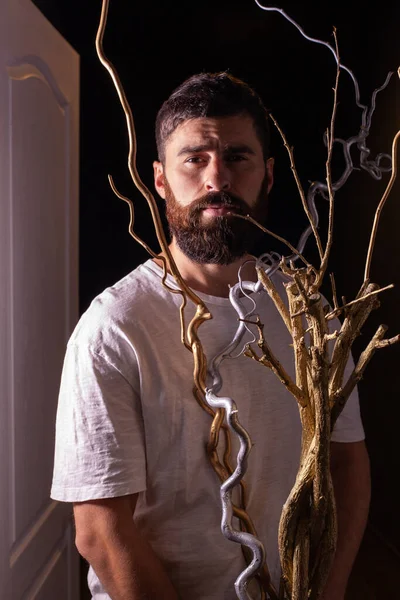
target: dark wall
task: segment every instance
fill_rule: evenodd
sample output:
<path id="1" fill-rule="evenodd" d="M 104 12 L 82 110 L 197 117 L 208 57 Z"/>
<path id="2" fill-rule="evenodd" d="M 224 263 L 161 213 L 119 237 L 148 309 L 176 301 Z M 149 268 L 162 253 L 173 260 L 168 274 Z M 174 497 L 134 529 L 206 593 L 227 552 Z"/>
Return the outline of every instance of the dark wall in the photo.
<path id="1" fill-rule="evenodd" d="M 151 161 L 156 157 L 153 130 L 155 115 L 162 102 L 177 84 L 195 72 L 227 69 L 256 88 L 281 125 L 295 150 L 296 163 L 304 185 L 324 177 L 325 150 L 322 141 L 323 132 L 329 124 L 335 73 L 333 57 L 326 48 L 306 41 L 280 14 L 262 12 L 252 0 L 237 2 L 220 0 L 185 3 L 155 1 L 144 3 L 113 0 L 111 5 L 104 45 L 106 52 L 117 68 L 136 119 L 138 142 L 138 167 L 143 180 L 153 190 Z M 38 6 L 81 56 L 81 119 L 80 304 L 82 312 L 95 295 L 131 270 L 147 256 L 128 234 L 128 206 L 115 197 L 108 186 L 107 174 L 111 172 L 120 191 L 135 201 L 137 232 L 157 249 L 147 206 L 131 182 L 127 170 L 128 147 L 125 120 L 109 75 L 98 61 L 94 43 L 102 1 L 83 3 L 73 0 L 35 0 Z M 336 25 L 341 61 L 354 72 L 359 81 L 362 102 L 369 104 L 373 90 L 382 84 L 390 70 L 397 70 L 400 53 L 398 31 L 399 11 L 397 3 L 366 6 L 366 2 L 350 1 L 340 8 L 334 3 L 322 9 L 319 2 L 283 1 L 279 4 L 311 35 L 333 43 L 332 30 Z M 400 462 L 397 439 L 397 425 L 400 420 L 399 365 L 400 345 L 380 351 L 375 355 L 360 386 L 362 412 L 372 464 L 373 494 L 370 519 L 390 543 L 400 550 L 400 523 L 395 488 Z M 352 300 L 362 280 L 367 246 L 375 208 L 388 180 L 375 181 L 365 172 L 356 171 L 337 196 L 335 239 L 330 268 L 335 274 L 339 294 Z M 399 187 L 397 183 L 383 211 L 372 268 L 372 279 L 381 285 L 396 284 L 395 289 L 384 293 L 380 309 L 373 314 L 355 345 L 354 352 L 357 357 L 381 322 L 389 325 L 389 336 L 400 332 L 399 303 L 400 265 L 399 230 L 400 218 Z M 270 228 L 296 242 L 305 222 L 288 166 L 288 159 L 275 133 L 276 184 L 271 195 Z M 390 152 L 393 135 L 400 124 L 399 82 L 395 74 L 386 90 L 378 94 L 376 114 L 369 139 L 372 158 L 379 152 Z M 347 138 L 357 133 L 360 122 L 360 110 L 356 108 L 350 78 L 342 72 L 337 121 L 337 136 Z M 311 245 L 307 250 L 311 259 L 316 257 Z"/>

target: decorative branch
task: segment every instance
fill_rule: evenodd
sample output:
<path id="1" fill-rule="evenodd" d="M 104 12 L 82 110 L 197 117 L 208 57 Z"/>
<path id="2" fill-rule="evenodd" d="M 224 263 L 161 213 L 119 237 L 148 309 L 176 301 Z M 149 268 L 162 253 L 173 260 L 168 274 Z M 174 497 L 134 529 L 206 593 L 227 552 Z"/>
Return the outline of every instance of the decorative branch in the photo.
<path id="1" fill-rule="evenodd" d="M 400 129 L 394 137 L 392 145 L 392 171 L 391 176 L 384 193 L 376 210 L 372 229 L 370 239 L 367 255 L 364 277 L 364 281 L 369 279 L 373 251 L 380 217 L 382 210 L 386 202 L 397 175 L 397 147 L 400 134 Z"/>
<path id="2" fill-rule="evenodd" d="M 326 320 L 329 320 L 335 317 L 339 314 L 347 309 L 351 306 L 360 302 L 364 301 L 365 299 L 378 294 L 389 289 L 395 288 L 393 284 L 390 284 L 382 288 L 376 289 L 371 292 L 353 300 L 354 301 L 347 302 L 340 307 L 338 307 L 326 315 Z"/>
<path id="3" fill-rule="evenodd" d="M 269 367 L 272 371 L 279 379 L 289 392 L 294 396 L 301 407 L 306 406 L 307 402 L 304 392 L 299 388 L 295 384 L 279 361 L 272 352 L 264 338 L 263 330 L 264 326 L 258 318 L 254 324 L 256 325 L 259 332 L 259 339 L 257 344 L 263 353 L 262 356 L 258 356 L 249 344 L 247 346 L 244 355 L 249 357 L 265 366 Z"/>
<path id="4" fill-rule="evenodd" d="M 292 325 L 288 309 L 287 308 L 273 283 L 271 279 L 268 277 L 263 268 L 256 266 L 256 271 L 259 279 L 263 285 L 268 294 L 273 301 L 285 324 L 290 334 L 292 334 Z"/>
<path id="5" fill-rule="evenodd" d="M 178 286 L 197 307 L 196 314 L 193 322 L 189 326 L 189 330 L 194 333 L 193 345 L 197 344 L 196 333 L 200 323 L 211 318 L 211 315 L 201 300 L 186 284 L 181 276 L 173 258 L 168 245 L 157 205 L 152 194 L 142 181 L 137 170 L 136 161 L 137 145 L 135 127 L 132 111 L 115 67 L 106 56 L 103 49 L 103 42 L 108 12 L 109 0 L 103 0 L 99 25 L 96 37 L 96 49 L 100 61 L 109 73 L 112 79 L 125 115 L 129 139 L 128 168 L 134 184 L 147 201 L 151 214 L 159 244 L 167 262 L 168 268 L 177 282 Z M 123 198 L 130 206 L 131 213 L 130 232 L 133 224 L 133 207 L 129 200 L 124 197 Z M 110 177 L 110 184 L 113 179 Z"/>
<path id="6" fill-rule="evenodd" d="M 394 344 L 400 342 L 400 334 L 389 339 L 383 339 L 388 327 L 384 325 L 380 325 L 370 342 L 360 356 L 356 366 L 343 387 L 332 394 L 330 403 L 333 404 L 332 413 L 332 428 L 344 407 L 347 400 L 354 389 L 361 379 L 370 360 L 377 349 L 383 348 Z"/>
<path id="7" fill-rule="evenodd" d="M 275 12 L 279 13 L 298 30 L 305 39 L 314 43 L 327 47 L 332 53 L 337 63 L 339 63 L 335 48 L 331 46 L 328 42 L 310 36 L 306 34 L 303 28 L 282 9 L 275 7 L 268 7 L 261 4 L 258 0 L 255 1 L 259 8 L 265 11 Z M 356 78 L 352 71 L 345 65 L 341 64 L 340 68 L 347 72 L 350 76 L 354 86 L 357 106 L 362 109 L 364 113 L 367 113 L 368 107 L 360 103 L 360 97 L 359 86 Z M 370 125 L 370 120 L 375 107 L 375 101 L 376 91 L 373 96 L 373 101 L 371 110 L 368 116 L 368 125 Z M 393 74 L 389 73 L 389 77 Z M 386 81 L 384 85 L 386 85 Z"/>
<path id="8" fill-rule="evenodd" d="M 332 288 L 332 293 L 334 310 L 338 310 L 339 309 L 337 297 L 336 285 L 334 275 L 332 272 L 330 275 L 331 286 Z"/>
<path id="9" fill-rule="evenodd" d="M 331 166 L 333 147 L 335 123 L 337 108 L 337 100 L 340 69 L 340 63 L 337 40 L 336 29 L 334 28 L 333 33 L 335 41 L 337 66 L 335 83 L 333 91 L 334 92 L 333 96 L 334 98 L 332 112 L 330 128 L 326 133 L 327 141 L 326 177 L 329 200 L 328 234 L 326 246 L 316 281 L 313 285 L 313 289 L 318 290 L 323 280 L 328 263 L 333 241 L 334 207 L 334 193 L 331 172 Z"/>
<path id="10" fill-rule="evenodd" d="M 356 105 L 362 110 L 361 123 L 358 134 L 346 140 L 338 138 L 330 140 L 334 143 L 338 143 L 342 146 L 345 165 L 344 171 L 337 181 L 332 184 L 332 191 L 336 192 L 345 184 L 354 169 L 351 153 L 351 146 L 356 145 L 360 152 L 360 167 L 366 171 L 375 179 L 381 179 L 382 173 L 391 171 L 391 160 L 389 154 L 379 153 L 374 161 L 369 159 L 370 151 L 366 145 L 366 141 L 370 131 L 372 117 L 375 111 L 377 94 L 387 87 L 393 72 L 389 72 L 382 86 L 373 91 L 370 107 L 361 103 L 358 83 L 352 71 L 340 62 L 337 47 L 337 41 L 335 37 L 335 48 L 325 41 L 307 35 L 301 26 L 295 21 L 282 9 L 275 7 L 263 6 L 259 0 L 254 1 L 263 11 L 278 12 L 299 31 L 306 40 L 326 47 L 331 51 L 339 68 L 350 75 L 354 88 Z M 313 182 L 308 191 L 306 200 L 298 178 L 297 173 L 295 174 L 300 196 L 307 215 L 311 215 L 311 225 L 302 233 L 296 250 L 302 252 L 311 233 L 315 233 L 319 218 L 315 203 L 315 199 L 318 193 L 325 199 L 328 186 L 320 182 Z M 278 128 L 287 151 L 292 152 L 282 131 Z M 322 249 L 317 242 L 320 258 L 322 258 Z M 390 165 L 386 167 L 381 164 L 385 159 Z M 296 259 L 297 254 L 289 258 L 288 261 Z M 295 163 L 291 154 L 291 165 Z"/>
<path id="11" fill-rule="evenodd" d="M 309 221 L 317 246 L 320 258 L 323 259 L 323 249 L 321 240 L 317 228 L 317 224 L 314 219 L 308 204 L 306 198 L 300 179 L 298 175 L 294 160 L 293 149 L 288 143 L 285 135 L 272 114 L 270 113 L 270 117 L 282 138 L 284 145 L 287 150 L 289 156 L 291 169 L 295 180 L 305 213 Z M 295 255 L 299 255 L 299 251 L 294 250 Z"/>
<path id="12" fill-rule="evenodd" d="M 240 448 L 238 456 L 237 466 L 233 474 L 224 481 L 220 489 L 223 511 L 221 525 L 221 529 L 223 534 L 226 538 L 250 549 L 253 556 L 251 562 L 245 570 L 240 574 L 235 583 L 235 588 L 237 596 L 240 600 L 251 600 L 251 596 L 247 593 L 247 586 L 249 581 L 256 576 L 265 561 L 265 551 L 263 546 L 255 536 L 242 531 L 238 531 L 233 528 L 232 521 L 233 514 L 231 496 L 233 488 L 240 482 L 247 469 L 247 460 L 251 447 L 251 441 L 249 436 L 245 429 L 241 426 L 238 420 L 238 411 L 236 405 L 233 400 L 227 397 L 217 397 L 209 389 L 206 394 L 206 399 L 209 405 L 223 410 L 226 415 L 228 426 L 238 435 L 240 443 Z"/>
<path id="13" fill-rule="evenodd" d="M 362 295 L 366 295 L 362 302 L 355 303 L 350 307 L 341 327 L 340 333 L 337 339 L 332 353 L 329 378 L 329 392 L 330 398 L 336 390 L 341 388 L 345 369 L 350 355 L 351 346 L 361 330 L 371 311 L 379 306 L 379 302 L 376 296 L 369 293 L 379 287 L 375 284 L 362 285 Z"/>
<path id="14" fill-rule="evenodd" d="M 253 218 L 249 215 L 242 215 L 238 213 L 228 213 L 232 216 L 246 220 L 250 222 L 256 226 L 269 235 L 280 241 L 286 245 L 296 256 L 302 260 L 307 267 L 314 269 L 312 266 L 305 258 L 291 243 L 281 236 L 271 231 L 263 226 L 259 223 Z"/>

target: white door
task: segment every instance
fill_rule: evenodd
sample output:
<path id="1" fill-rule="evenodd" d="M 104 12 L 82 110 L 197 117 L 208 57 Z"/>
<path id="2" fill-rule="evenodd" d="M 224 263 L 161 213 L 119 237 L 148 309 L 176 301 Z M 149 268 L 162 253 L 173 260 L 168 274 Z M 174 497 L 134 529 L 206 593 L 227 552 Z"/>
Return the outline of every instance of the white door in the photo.
<path id="1" fill-rule="evenodd" d="M 79 558 L 75 549 L 70 506 L 49 500 L 54 446 L 54 427 L 61 368 L 67 340 L 78 318 L 78 180 L 79 56 L 29 0 L 1 0 L 0 5 L 0 600 L 79 600 Z"/>

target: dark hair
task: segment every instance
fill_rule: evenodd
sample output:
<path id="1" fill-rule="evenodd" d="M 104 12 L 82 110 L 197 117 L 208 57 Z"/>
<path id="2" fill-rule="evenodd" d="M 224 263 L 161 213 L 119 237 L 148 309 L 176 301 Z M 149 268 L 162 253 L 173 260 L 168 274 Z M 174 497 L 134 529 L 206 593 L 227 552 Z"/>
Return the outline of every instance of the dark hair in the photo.
<path id="1" fill-rule="evenodd" d="M 162 105 L 157 115 L 156 122 L 156 141 L 159 160 L 165 162 L 165 144 L 167 139 L 180 124 L 186 120 L 204 117 L 223 117 L 247 114 L 253 119 L 256 132 L 262 146 L 265 160 L 269 157 L 270 133 L 268 119 L 268 112 L 260 97 L 249 85 L 226 72 L 217 73 L 203 73 L 192 76 L 181 84 Z"/>

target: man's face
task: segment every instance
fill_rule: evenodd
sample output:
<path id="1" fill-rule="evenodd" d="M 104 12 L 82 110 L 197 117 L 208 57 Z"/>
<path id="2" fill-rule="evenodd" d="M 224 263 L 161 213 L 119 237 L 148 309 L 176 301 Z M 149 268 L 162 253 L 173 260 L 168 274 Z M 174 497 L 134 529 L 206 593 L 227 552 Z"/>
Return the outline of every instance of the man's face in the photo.
<path id="1" fill-rule="evenodd" d="M 192 260 L 201 263 L 229 264 L 251 251 L 261 232 L 256 226 L 229 213 L 248 214 L 263 224 L 267 211 L 267 198 L 272 182 L 273 160 L 264 161 L 262 149 L 251 118 L 243 115 L 222 118 L 200 118 L 184 121 L 168 138 L 165 150 L 165 164 L 154 162 L 156 189 L 166 201 L 166 213 L 172 236 L 182 251 Z"/>

